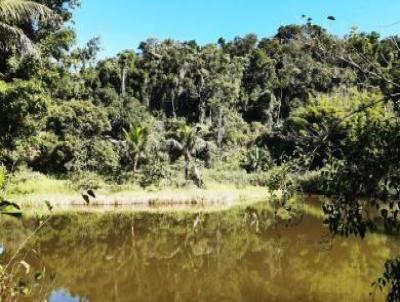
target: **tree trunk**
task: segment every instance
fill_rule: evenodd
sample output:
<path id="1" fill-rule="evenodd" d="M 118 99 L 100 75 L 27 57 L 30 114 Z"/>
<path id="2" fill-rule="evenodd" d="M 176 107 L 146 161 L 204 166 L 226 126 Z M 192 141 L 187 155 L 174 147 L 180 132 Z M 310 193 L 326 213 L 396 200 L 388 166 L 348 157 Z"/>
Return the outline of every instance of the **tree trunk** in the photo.
<path id="1" fill-rule="evenodd" d="M 194 165 L 194 175 L 193 173 L 194 180 L 193 178 L 195 185 L 199 188 L 201 188 L 203 186 L 203 182 L 202 181 L 200 172 L 196 165 Z"/>
<path id="2" fill-rule="evenodd" d="M 176 118 L 176 114 L 175 103 L 174 97 L 172 100 L 172 114 L 174 118 Z"/>
<path id="3" fill-rule="evenodd" d="M 143 98 L 145 107 L 148 108 L 150 108 L 150 98 L 148 96 L 144 96 Z"/>
<path id="4" fill-rule="evenodd" d="M 185 153 L 185 180 L 189 180 L 190 178 L 190 170 L 191 156 L 189 152 L 187 150 Z"/>
<path id="5" fill-rule="evenodd" d="M 278 103 L 278 107 L 277 120 L 277 124 L 281 123 L 280 122 L 281 108 L 281 107 L 283 100 L 283 92 L 281 87 L 280 89 L 280 101 Z"/>
<path id="6" fill-rule="evenodd" d="M 127 70 L 124 66 L 121 71 L 121 96 L 125 97 L 126 93 L 126 82 Z"/>
<path id="7" fill-rule="evenodd" d="M 146 108 L 150 108 L 150 96 L 148 92 L 149 87 L 148 86 L 148 81 L 149 83 L 148 77 L 145 77 L 144 80 L 143 85 L 141 85 L 141 97 L 143 101 Z"/>
<path id="8" fill-rule="evenodd" d="M 173 118 L 176 118 L 176 110 L 175 101 L 176 95 L 173 91 L 171 99 L 172 107 L 172 112 Z"/>
<path id="9" fill-rule="evenodd" d="M 224 110 L 223 106 L 220 106 L 219 108 L 218 117 L 217 134 L 217 143 L 218 147 L 221 147 L 222 142 L 224 133 L 224 124 L 223 126 L 224 120 Z"/>
<path id="10" fill-rule="evenodd" d="M 200 103 L 200 110 L 199 123 L 202 125 L 204 125 L 206 112 L 206 109 L 203 103 Z"/>
<path id="11" fill-rule="evenodd" d="M 139 158 L 139 154 L 135 154 L 133 158 L 133 172 L 136 173 L 137 171 Z"/>
<path id="12" fill-rule="evenodd" d="M 190 171 L 192 160 L 192 158 L 190 152 L 185 152 L 185 180 L 193 180 L 193 181 L 198 188 L 201 188 L 203 184 L 201 177 L 200 171 L 199 170 L 195 164 L 193 164 L 193 175 L 191 175 Z"/>

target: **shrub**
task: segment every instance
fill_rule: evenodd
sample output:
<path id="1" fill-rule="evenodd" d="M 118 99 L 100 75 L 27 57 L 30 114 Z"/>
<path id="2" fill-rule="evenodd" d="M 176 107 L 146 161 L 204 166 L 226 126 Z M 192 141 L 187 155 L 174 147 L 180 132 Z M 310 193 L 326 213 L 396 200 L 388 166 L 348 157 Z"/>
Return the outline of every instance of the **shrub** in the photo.
<path id="1" fill-rule="evenodd" d="M 268 150 L 266 149 L 255 146 L 245 152 L 241 161 L 241 167 L 247 171 L 249 173 L 251 173 L 261 171 L 267 171 L 272 165 L 272 159 L 270 154 Z"/>
<path id="2" fill-rule="evenodd" d="M 323 172 L 325 169 L 321 170 L 313 171 L 309 171 L 303 174 L 296 176 L 296 181 L 300 187 L 301 191 L 308 193 L 314 193 L 321 194 L 325 192 L 326 184 L 326 180 Z"/>
<path id="3" fill-rule="evenodd" d="M 159 186 L 163 180 L 168 180 L 171 176 L 171 171 L 169 165 L 169 159 L 168 154 L 166 154 L 156 150 L 152 150 L 152 155 L 149 159 L 148 163 L 143 167 L 142 172 L 142 176 L 140 180 L 140 186 L 147 187 L 152 185 Z"/>
<path id="4" fill-rule="evenodd" d="M 83 171 L 79 171 L 71 174 L 71 184 L 73 189 L 82 190 L 87 190 L 91 189 L 93 190 L 97 190 L 105 186 L 105 182 L 103 178 L 98 174 L 94 172 Z"/>
<path id="5" fill-rule="evenodd" d="M 88 152 L 88 157 L 87 164 L 86 168 L 91 171 L 97 171 L 103 174 L 112 174 L 118 169 L 119 165 L 119 159 L 120 161 L 119 155 L 114 144 L 109 141 L 105 140 L 95 140 L 90 146 Z"/>

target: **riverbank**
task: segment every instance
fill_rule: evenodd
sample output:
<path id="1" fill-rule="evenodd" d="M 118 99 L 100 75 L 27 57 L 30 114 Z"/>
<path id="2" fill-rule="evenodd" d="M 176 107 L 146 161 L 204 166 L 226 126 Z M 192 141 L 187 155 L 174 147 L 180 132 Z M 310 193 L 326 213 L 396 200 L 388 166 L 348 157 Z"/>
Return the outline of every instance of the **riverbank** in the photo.
<path id="1" fill-rule="evenodd" d="M 38 173 L 26 172 L 22 174 L 17 174 L 9 185 L 7 199 L 17 203 L 25 209 L 43 210 L 47 208 L 46 201 L 56 210 L 66 210 L 70 209 L 79 210 L 113 210 L 117 207 L 122 208 L 134 207 L 140 209 L 149 208 L 153 209 L 162 208 L 176 209 L 209 208 L 227 208 L 242 203 L 249 203 L 268 200 L 270 194 L 267 188 L 259 186 L 239 186 L 213 182 L 207 183 L 206 187 L 201 189 L 189 185 L 178 188 L 170 187 L 152 187 L 145 189 L 134 184 L 114 185 L 105 185 L 93 190 L 95 197 L 89 195 L 86 188 L 77 188 L 70 180 L 56 179 Z"/>
<path id="2" fill-rule="evenodd" d="M 269 193 L 266 188 L 258 187 L 248 187 L 240 189 L 226 186 L 214 186 L 213 188 L 203 189 L 186 188 L 178 189 L 163 189 L 156 191 L 148 191 L 141 189 L 135 189 L 112 192 L 102 190 L 95 192 L 96 198 L 90 198 L 89 204 L 83 199 L 81 192 L 57 193 L 58 192 L 43 193 L 33 193 L 25 195 L 12 195 L 12 200 L 17 202 L 25 208 L 33 208 L 38 209 L 47 207 L 45 201 L 49 201 L 56 210 L 72 208 L 86 210 L 89 205 L 91 209 L 100 209 L 105 210 L 117 207 L 130 207 L 134 206 L 140 209 L 147 208 L 154 208 L 169 207 L 179 208 L 224 207 L 229 207 L 244 202 L 256 202 L 268 199 Z"/>

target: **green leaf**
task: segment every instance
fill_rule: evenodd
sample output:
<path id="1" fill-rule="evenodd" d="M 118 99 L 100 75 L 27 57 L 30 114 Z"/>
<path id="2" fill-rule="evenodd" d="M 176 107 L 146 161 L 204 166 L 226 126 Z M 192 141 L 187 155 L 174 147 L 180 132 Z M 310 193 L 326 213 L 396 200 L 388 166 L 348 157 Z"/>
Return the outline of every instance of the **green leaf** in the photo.
<path id="1" fill-rule="evenodd" d="M 5 215 L 7 215 L 19 218 L 22 217 L 22 213 L 21 209 L 19 205 L 15 203 L 7 201 L 4 201 L 0 202 L 0 214 Z"/>
<path id="2" fill-rule="evenodd" d="M 44 201 L 49 211 L 52 212 L 53 208 L 53 206 L 50 202 L 46 200 L 47 201 Z"/>

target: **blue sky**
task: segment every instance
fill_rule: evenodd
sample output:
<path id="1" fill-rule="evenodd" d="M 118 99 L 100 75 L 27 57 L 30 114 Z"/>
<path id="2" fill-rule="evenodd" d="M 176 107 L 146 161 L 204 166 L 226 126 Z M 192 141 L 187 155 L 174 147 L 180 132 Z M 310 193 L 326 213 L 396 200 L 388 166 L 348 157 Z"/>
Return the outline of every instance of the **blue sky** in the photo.
<path id="1" fill-rule="evenodd" d="M 82 5 L 75 13 L 74 21 L 78 34 L 78 43 L 82 44 L 94 36 L 100 36 L 102 47 L 101 57 L 112 56 L 124 49 L 136 49 L 140 42 L 150 37 L 162 39 L 169 38 L 181 40 L 195 40 L 201 44 L 217 41 L 221 36 L 229 40 L 235 37 L 249 33 L 255 33 L 260 37 L 268 37 L 274 34 L 280 25 L 304 22 L 301 18 L 302 13 L 312 17 L 316 23 L 326 27 L 336 34 L 341 35 L 348 33 L 351 27 L 356 25 L 363 31 L 370 31 L 375 30 L 384 35 L 390 35 L 400 32 L 400 0 L 394 0 L 101 0 L 82 0 Z M 330 15 L 336 16 L 337 21 L 331 23 L 325 18 Z"/>

